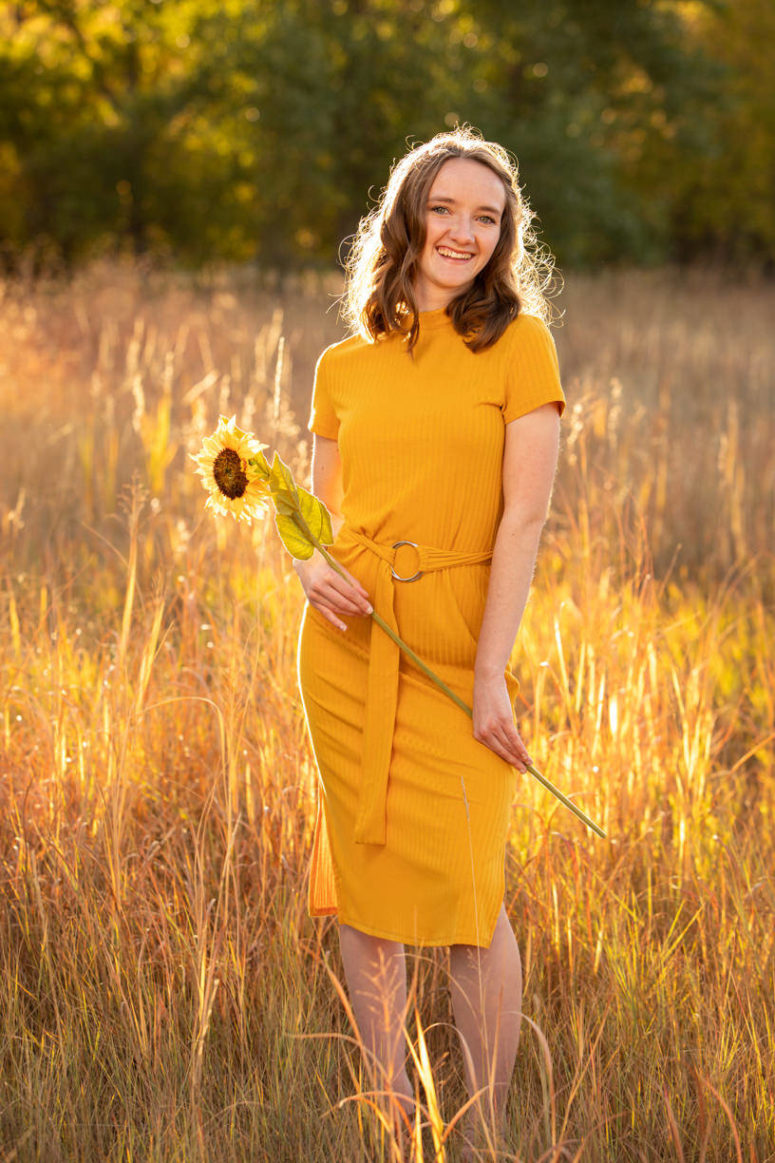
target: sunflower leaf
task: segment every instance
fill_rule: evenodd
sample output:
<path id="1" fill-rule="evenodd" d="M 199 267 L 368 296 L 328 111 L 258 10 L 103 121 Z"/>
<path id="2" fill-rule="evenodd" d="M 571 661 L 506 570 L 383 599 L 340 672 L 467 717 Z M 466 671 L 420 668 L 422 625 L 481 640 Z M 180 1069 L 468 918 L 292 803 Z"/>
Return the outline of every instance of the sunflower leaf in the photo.
<path id="1" fill-rule="evenodd" d="M 252 471 L 249 473 L 250 479 L 260 479 L 267 482 L 270 479 L 272 470 L 263 452 L 260 451 L 250 457 L 247 463 Z"/>
<path id="2" fill-rule="evenodd" d="M 285 492 L 289 493 L 292 497 L 296 495 L 297 491 L 297 487 L 292 473 L 290 469 L 283 461 L 277 452 L 275 452 L 268 483 L 272 492 L 279 494 Z"/>
<path id="3" fill-rule="evenodd" d="M 273 494 L 273 499 L 277 512 L 282 515 L 291 517 L 294 513 L 299 511 L 299 505 L 296 499 L 291 497 L 286 493 L 280 494 Z"/>
<path id="4" fill-rule="evenodd" d="M 275 496 L 276 514 L 276 525 L 280 536 L 286 548 L 295 559 L 307 559 L 312 556 L 316 543 L 327 545 L 333 542 L 333 534 L 330 517 L 326 507 L 320 500 L 301 486 L 297 486 L 298 503 L 290 506 L 285 498 Z"/>
<path id="5" fill-rule="evenodd" d="M 301 514 L 311 533 L 324 545 L 331 545 L 334 539 L 330 515 L 324 503 L 317 497 L 309 492 L 301 486 L 297 486 Z"/>
<path id="6" fill-rule="evenodd" d="M 292 516 L 287 515 L 277 512 L 275 518 L 276 525 L 278 533 L 284 545 L 293 558 L 305 560 L 311 557 L 314 552 L 314 546 L 296 524 Z"/>

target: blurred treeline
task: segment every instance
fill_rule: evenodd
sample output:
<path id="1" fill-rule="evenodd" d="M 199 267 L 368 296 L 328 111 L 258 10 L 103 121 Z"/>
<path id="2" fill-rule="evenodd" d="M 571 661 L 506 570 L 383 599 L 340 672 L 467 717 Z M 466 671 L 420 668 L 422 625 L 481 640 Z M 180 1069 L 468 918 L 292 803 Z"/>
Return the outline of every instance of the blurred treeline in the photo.
<path id="1" fill-rule="evenodd" d="M 518 154 L 527 196 L 540 216 L 544 239 L 565 264 L 707 260 L 771 267 L 775 256 L 775 91 L 771 83 L 775 53 L 775 4 L 768 0 L 122 0 L 24 0 L 0 4 L 0 256 L 11 270 L 24 254 L 68 265 L 105 252 L 155 253 L 194 265 L 210 260 L 256 261 L 274 267 L 331 263 L 339 245 L 374 199 L 408 140 L 421 140 L 458 121 L 471 123 Z"/>

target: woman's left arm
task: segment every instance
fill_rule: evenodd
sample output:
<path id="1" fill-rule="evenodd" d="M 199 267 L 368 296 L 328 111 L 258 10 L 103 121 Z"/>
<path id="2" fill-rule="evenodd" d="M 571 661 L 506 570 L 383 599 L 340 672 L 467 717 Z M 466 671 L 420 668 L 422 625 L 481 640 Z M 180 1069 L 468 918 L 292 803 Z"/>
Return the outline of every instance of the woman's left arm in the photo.
<path id="1" fill-rule="evenodd" d="M 506 424 L 503 460 L 503 487 L 504 509 L 495 540 L 486 603 L 477 646 L 473 704 L 473 736 L 522 771 L 532 761 L 515 727 L 512 708 L 504 675 L 526 603 L 533 574 L 541 534 L 547 515 L 556 468 L 559 443 L 559 413 L 555 403 L 548 403 Z"/>

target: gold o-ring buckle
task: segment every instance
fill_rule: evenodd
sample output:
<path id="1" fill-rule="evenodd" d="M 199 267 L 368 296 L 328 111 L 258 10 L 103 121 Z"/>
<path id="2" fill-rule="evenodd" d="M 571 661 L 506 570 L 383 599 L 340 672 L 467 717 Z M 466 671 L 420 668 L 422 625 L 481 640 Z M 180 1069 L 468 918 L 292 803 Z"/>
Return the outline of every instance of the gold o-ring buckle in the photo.
<path id="1" fill-rule="evenodd" d="M 393 578 L 405 582 L 410 582 L 415 580 L 422 575 L 422 571 L 418 570 L 416 573 L 409 577 L 403 577 L 397 574 L 393 566 L 391 564 L 391 573 Z M 417 543 L 406 540 L 402 540 L 392 544 L 394 549 L 402 545 L 409 545 L 418 548 Z"/>

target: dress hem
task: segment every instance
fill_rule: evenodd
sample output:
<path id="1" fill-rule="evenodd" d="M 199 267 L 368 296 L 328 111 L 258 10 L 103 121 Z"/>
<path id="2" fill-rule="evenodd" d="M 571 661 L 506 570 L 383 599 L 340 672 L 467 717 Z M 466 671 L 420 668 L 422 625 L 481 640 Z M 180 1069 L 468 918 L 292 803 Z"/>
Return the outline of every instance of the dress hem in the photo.
<path id="1" fill-rule="evenodd" d="M 467 940 L 457 937 L 453 940 L 443 939 L 434 939 L 430 940 L 418 938 L 416 934 L 411 937 L 370 926 L 342 917 L 342 909 L 333 909 L 328 911 L 310 912 L 309 915 L 314 918 L 336 917 L 338 924 L 346 924 L 364 934 L 382 939 L 391 940 L 416 947 L 449 947 L 453 945 L 469 945 L 480 948 L 489 948 L 493 938 L 499 910 L 500 904 L 490 927 L 490 939 L 485 943 L 478 944 L 476 940 Z"/>

